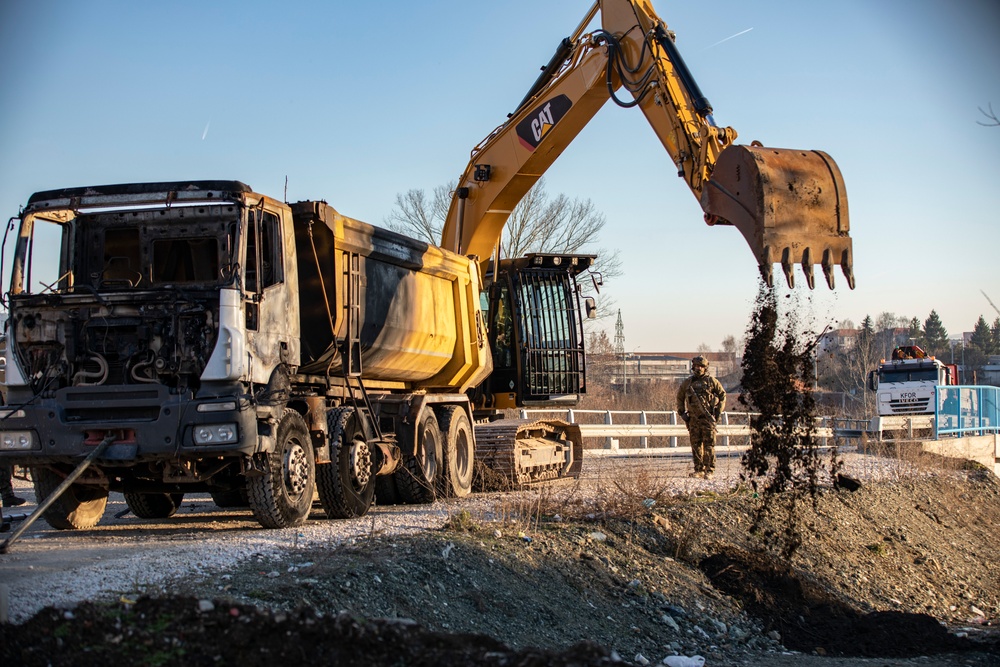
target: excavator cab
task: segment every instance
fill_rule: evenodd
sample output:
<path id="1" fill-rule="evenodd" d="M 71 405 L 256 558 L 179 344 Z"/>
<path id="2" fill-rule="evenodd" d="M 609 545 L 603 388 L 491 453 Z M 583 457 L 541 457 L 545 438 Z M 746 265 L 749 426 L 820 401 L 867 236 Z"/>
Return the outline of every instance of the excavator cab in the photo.
<path id="1" fill-rule="evenodd" d="M 488 271 L 488 338 L 493 358 L 494 371 L 480 392 L 483 406 L 494 410 L 527 406 L 546 406 L 574 404 L 586 390 L 584 341 L 582 323 L 585 316 L 581 309 L 576 276 L 589 268 L 595 257 L 591 255 L 570 255 L 534 253 L 521 258 L 501 260 L 498 271 Z"/>

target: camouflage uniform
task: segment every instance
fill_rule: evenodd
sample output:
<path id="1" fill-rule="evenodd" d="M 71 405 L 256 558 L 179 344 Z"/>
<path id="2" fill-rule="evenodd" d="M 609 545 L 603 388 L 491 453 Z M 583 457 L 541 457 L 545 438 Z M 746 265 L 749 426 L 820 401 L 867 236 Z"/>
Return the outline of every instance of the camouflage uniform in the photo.
<path id="1" fill-rule="evenodd" d="M 691 443 L 695 475 L 709 475 L 714 472 L 715 464 L 714 450 L 716 431 L 716 422 L 725 407 L 726 393 L 720 382 L 707 373 L 708 365 L 704 357 L 699 356 L 692 360 L 692 375 L 682 382 L 677 395 L 677 410 L 685 419 Z"/>
<path id="2" fill-rule="evenodd" d="M 12 467 L 3 463 L 0 467 L 0 501 L 4 507 L 12 507 L 24 504 L 25 500 L 15 495 L 12 484 Z"/>

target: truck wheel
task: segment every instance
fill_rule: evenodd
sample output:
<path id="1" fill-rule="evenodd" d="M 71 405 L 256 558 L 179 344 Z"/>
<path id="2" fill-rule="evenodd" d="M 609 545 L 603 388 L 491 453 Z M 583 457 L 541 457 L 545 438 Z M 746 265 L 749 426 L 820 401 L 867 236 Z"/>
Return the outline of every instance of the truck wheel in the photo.
<path id="1" fill-rule="evenodd" d="M 307 519 L 311 508 L 315 487 L 315 467 L 313 450 L 310 436 L 303 418 L 294 410 L 286 409 L 277 428 L 276 449 L 267 455 L 267 472 L 260 476 L 247 478 L 247 486 L 249 505 L 255 517 L 261 525 L 267 528 L 283 528 L 300 525 Z"/>
<path id="2" fill-rule="evenodd" d="M 443 442 L 442 475 L 439 475 L 439 493 L 445 497 L 465 497 L 471 492 L 473 473 L 474 450 L 475 446 L 472 427 L 466 411 L 458 406 L 442 406 L 437 412 Z"/>
<path id="3" fill-rule="evenodd" d="M 124 497 L 128 507 L 137 517 L 147 519 L 161 519 L 173 516 L 180 506 L 183 499 L 183 493 L 170 494 L 166 493 L 123 493 Z"/>
<path id="4" fill-rule="evenodd" d="M 104 513 L 107 504 L 108 490 L 100 487 L 78 484 L 73 484 L 60 496 L 44 514 L 45 521 L 53 528 L 64 530 L 92 528 L 97 525 Z M 65 477 L 47 468 L 32 468 L 31 474 L 36 497 L 39 504 L 53 493 L 63 481 Z"/>
<path id="5" fill-rule="evenodd" d="M 331 462 L 317 465 L 317 485 L 320 501 L 328 517 L 337 519 L 363 516 L 371 506 L 375 492 L 374 462 L 363 421 L 353 407 L 343 407 L 328 411 L 327 415 Z"/>
<path id="6" fill-rule="evenodd" d="M 413 504 L 430 504 L 436 499 L 436 487 L 442 456 L 442 437 L 437 419 L 431 409 L 425 408 L 421 413 L 415 430 L 411 433 L 407 431 L 401 434 L 402 446 L 402 468 L 394 474 L 400 498 L 403 502 Z M 413 454 L 413 440 L 415 436 L 416 442 L 416 455 Z"/>

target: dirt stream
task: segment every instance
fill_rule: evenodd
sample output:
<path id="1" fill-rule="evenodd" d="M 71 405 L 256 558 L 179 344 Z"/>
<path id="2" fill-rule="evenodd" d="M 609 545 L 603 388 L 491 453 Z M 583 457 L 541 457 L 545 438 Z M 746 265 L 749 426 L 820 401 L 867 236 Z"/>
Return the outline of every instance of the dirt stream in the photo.
<path id="1" fill-rule="evenodd" d="M 707 665 L 1000 665 L 995 627 L 1000 618 L 1000 569 L 994 563 L 1000 548 L 1000 482 L 982 470 L 918 472 L 891 482 L 867 483 L 856 491 L 821 489 L 817 503 L 801 505 L 802 542 L 789 560 L 761 536 L 781 526 L 763 526 L 751 533 L 761 500 L 748 488 L 729 493 L 649 498 L 621 486 L 598 504 L 580 502 L 572 491 L 496 495 L 496 510 L 475 517 L 455 501 L 453 517 L 439 530 L 408 537 L 370 536 L 336 547 L 257 555 L 216 576 L 172 582 L 155 596 L 79 606 L 72 610 L 46 608 L 22 625 L 0 625 L 0 664 L 9 665 L 200 665 L 273 665 L 287 659 L 345 665 L 548 665 L 657 664 L 670 655 L 704 656 Z"/>

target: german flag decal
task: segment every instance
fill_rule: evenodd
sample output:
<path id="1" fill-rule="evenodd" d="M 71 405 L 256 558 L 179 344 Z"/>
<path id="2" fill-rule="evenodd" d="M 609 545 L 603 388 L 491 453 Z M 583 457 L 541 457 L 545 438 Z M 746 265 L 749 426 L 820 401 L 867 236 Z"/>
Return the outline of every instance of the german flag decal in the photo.
<path id="1" fill-rule="evenodd" d="M 516 133 L 522 145 L 530 151 L 534 151 L 548 133 L 565 115 L 572 106 L 570 99 L 565 95 L 559 95 L 543 103 L 530 112 L 528 116 L 516 126 Z"/>

